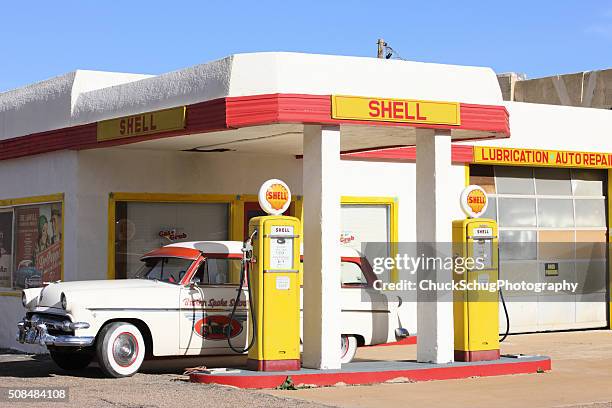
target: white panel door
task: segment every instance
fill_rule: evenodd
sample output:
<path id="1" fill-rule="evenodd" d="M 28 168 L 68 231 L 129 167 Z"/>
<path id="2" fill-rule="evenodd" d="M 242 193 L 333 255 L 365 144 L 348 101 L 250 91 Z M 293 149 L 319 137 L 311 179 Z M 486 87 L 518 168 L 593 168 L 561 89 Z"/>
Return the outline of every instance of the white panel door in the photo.
<path id="1" fill-rule="evenodd" d="M 390 256 L 390 210 L 388 205 L 380 204 L 363 205 L 359 204 L 343 204 L 341 208 L 341 241 L 342 245 L 348 246 L 364 253 L 372 264 L 372 258 L 377 257 L 386 257 Z M 381 275 L 382 279 L 388 280 L 389 276 Z M 379 243 L 387 243 L 383 246 Z"/>

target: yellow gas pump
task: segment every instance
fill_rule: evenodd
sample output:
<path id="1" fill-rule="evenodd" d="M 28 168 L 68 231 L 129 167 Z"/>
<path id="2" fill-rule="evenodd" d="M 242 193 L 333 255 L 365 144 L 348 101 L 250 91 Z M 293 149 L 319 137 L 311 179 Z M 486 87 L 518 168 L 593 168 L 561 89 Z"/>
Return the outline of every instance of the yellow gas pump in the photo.
<path id="1" fill-rule="evenodd" d="M 495 220 L 480 218 L 453 220 L 452 230 L 453 244 L 453 254 L 456 260 L 462 258 L 463 262 L 455 262 L 453 277 L 455 284 L 465 284 L 453 292 L 455 361 L 474 361 L 495 360 L 500 358 L 498 304 L 499 296 L 496 288 L 487 285 L 498 281 L 498 229 Z M 486 194 L 479 186 L 469 186 L 462 195 L 462 206 L 468 207 L 467 215 L 481 215 L 486 209 Z M 469 189 L 476 194 L 465 193 Z M 479 201 L 479 205 L 474 205 L 474 201 Z"/>
<path id="2" fill-rule="evenodd" d="M 253 334 L 250 345 L 244 351 L 248 351 L 247 368 L 260 371 L 272 371 L 299 370 L 301 366 L 300 357 L 300 285 L 299 281 L 300 259 L 301 222 L 297 218 L 280 215 L 290 206 L 291 194 L 288 186 L 282 180 L 272 179 L 264 182 L 259 191 L 259 205 L 269 216 L 255 217 L 249 221 L 249 238 L 245 243 L 241 287 L 248 269 L 249 300 Z"/>
<path id="3" fill-rule="evenodd" d="M 297 218 L 285 216 L 262 216 L 251 219 L 249 223 L 249 237 L 254 233 L 252 271 L 249 276 L 256 324 L 254 345 L 249 351 L 247 368 L 260 371 L 300 370 L 300 298 L 299 273 L 300 257 L 300 222 Z"/>

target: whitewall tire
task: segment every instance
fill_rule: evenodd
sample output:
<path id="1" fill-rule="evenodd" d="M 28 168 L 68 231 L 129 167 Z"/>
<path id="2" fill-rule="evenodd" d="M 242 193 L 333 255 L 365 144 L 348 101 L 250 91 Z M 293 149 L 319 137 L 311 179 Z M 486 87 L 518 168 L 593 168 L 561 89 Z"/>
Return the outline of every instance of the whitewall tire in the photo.
<path id="1" fill-rule="evenodd" d="M 97 352 L 98 362 L 101 369 L 107 376 L 116 378 L 132 376 L 139 370 L 144 360 L 146 350 L 144 339 L 137 327 L 129 323 L 121 322 L 114 322 L 104 327 L 99 334 L 96 348 Z"/>
<path id="2" fill-rule="evenodd" d="M 341 363 L 343 364 L 351 362 L 353 359 L 357 350 L 357 344 L 358 346 L 357 340 L 355 336 L 347 335 L 341 335 Z"/>

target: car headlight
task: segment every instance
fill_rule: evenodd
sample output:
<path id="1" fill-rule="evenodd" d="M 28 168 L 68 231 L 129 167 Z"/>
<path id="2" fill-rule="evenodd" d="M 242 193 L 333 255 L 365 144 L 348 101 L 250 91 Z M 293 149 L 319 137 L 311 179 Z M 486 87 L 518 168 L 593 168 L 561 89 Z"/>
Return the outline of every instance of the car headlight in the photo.
<path id="1" fill-rule="evenodd" d="M 62 293 L 61 296 L 61 305 L 64 310 L 67 310 L 67 301 L 66 297 L 64 293 Z"/>
<path id="2" fill-rule="evenodd" d="M 21 296 L 22 302 L 22 304 L 24 308 L 27 308 L 27 297 L 25 293 L 26 292 L 22 292 L 22 298 Z"/>

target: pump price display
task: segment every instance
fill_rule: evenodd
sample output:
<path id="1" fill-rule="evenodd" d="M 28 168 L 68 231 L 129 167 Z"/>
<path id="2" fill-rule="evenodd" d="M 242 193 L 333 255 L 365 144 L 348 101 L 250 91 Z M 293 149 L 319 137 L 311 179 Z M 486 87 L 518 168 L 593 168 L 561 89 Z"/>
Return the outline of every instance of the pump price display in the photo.
<path id="1" fill-rule="evenodd" d="M 295 268 L 293 264 L 294 258 L 293 250 L 294 240 L 294 226 L 272 226 L 270 234 L 270 245 L 269 270 L 274 271 L 291 271 Z"/>

